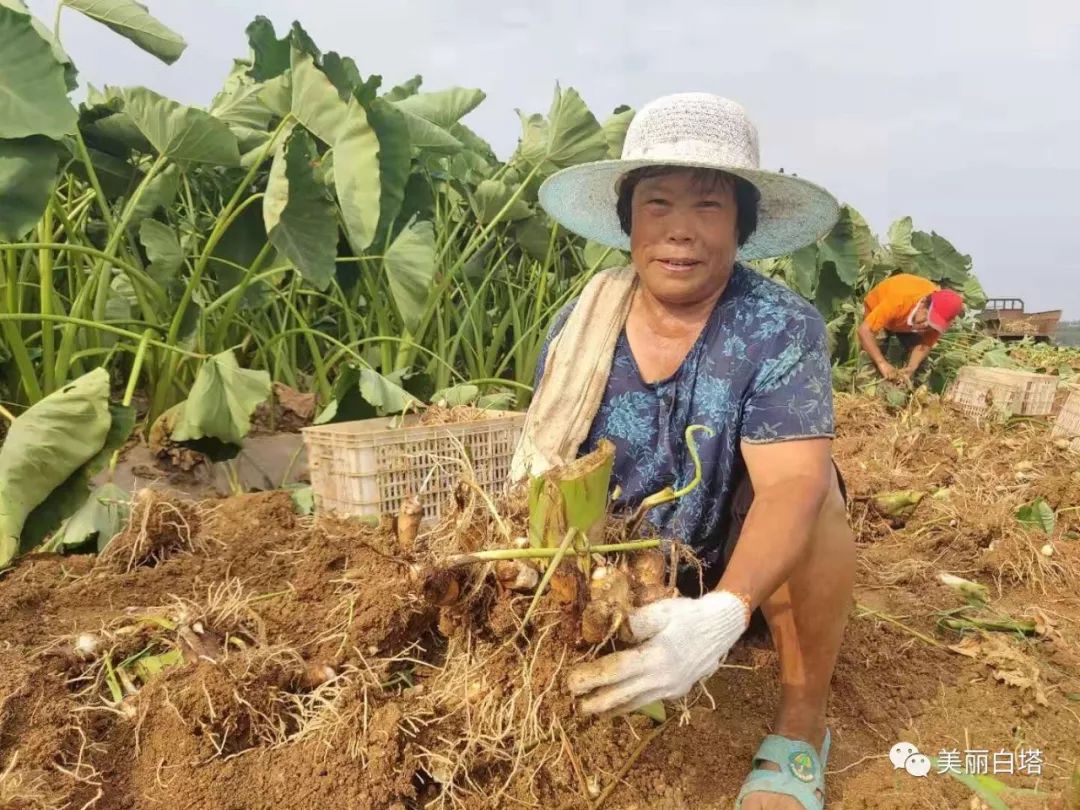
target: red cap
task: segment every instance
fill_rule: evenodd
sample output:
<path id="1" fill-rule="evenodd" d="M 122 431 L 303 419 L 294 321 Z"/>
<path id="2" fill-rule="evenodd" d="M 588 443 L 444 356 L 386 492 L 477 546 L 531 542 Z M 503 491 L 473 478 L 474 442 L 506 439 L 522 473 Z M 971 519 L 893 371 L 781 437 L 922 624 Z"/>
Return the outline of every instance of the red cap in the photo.
<path id="1" fill-rule="evenodd" d="M 962 297 L 953 290 L 939 290 L 929 296 L 929 308 L 927 319 L 929 326 L 937 332 L 942 333 L 946 331 L 953 320 L 963 312 L 964 306 Z"/>

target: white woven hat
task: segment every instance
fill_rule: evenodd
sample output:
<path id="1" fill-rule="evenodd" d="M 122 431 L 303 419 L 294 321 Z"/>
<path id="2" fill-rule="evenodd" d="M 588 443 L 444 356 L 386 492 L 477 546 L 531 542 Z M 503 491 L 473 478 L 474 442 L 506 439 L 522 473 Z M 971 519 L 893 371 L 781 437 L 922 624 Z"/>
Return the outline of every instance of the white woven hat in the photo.
<path id="1" fill-rule="evenodd" d="M 628 128 L 621 159 L 586 163 L 564 169 L 548 178 L 538 191 L 541 204 L 552 217 L 571 231 L 607 246 L 629 250 L 630 239 L 622 230 L 616 210 L 619 180 L 625 173 L 638 168 L 657 165 L 718 169 L 740 177 L 753 184 L 761 192 L 757 228 L 737 254 L 743 260 L 785 255 L 809 244 L 826 234 L 837 220 L 839 207 L 836 199 L 823 188 L 795 176 L 760 169 L 757 131 L 740 104 L 709 93 L 684 93 L 662 97 L 639 109 Z"/>

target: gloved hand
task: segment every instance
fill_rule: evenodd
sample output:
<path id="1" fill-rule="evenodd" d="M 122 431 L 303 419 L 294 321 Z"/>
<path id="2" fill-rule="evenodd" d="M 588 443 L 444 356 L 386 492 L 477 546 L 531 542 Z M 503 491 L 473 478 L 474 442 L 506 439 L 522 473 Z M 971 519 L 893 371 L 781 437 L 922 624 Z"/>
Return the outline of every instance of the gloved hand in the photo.
<path id="1" fill-rule="evenodd" d="M 682 697 L 700 680 L 712 674 L 735 642 L 745 631 L 749 622 L 748 605 L 739 597 L 727 591 L 718 591 L 696 599 L 677 597 L 658 601 L 635 610 L 628 619 L 635 639 L 644 640 L 637 646 L 575 667 L 568 675 L 567 686 L 575 696 L 587 695 L 580 708 L 586 713 L 626 713 L 654 701 Z"/>

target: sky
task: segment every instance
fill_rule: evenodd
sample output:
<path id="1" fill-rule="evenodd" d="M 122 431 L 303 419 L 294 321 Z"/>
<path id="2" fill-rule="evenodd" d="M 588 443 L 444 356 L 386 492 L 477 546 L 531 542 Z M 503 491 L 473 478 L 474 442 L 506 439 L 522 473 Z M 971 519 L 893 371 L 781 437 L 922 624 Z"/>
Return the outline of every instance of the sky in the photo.
<path id="1" fill-rule="evenodd" d="M 146 86 L 185 103 L 207 105 L 236 59 L 248 54 L 244 28 L 258 13 L 271 19 L 280 33 L 298 19 L 321 49 L 353 57 L 363 74 L 381 73 L 386 87 L 420 73 L 427 91 L 460 85 L 483 89 L 488 98 L 465 120 L 505 158 L 514 149 L 521 128 L 516 111 L 547 112 L 556 81 L 579 92 L 600 120 L 622 103 L 638 108 L 651 99 L 674 92 L 707 90 L 743 103 L 758 127 L 763 168 L 789 171 L 813 180 L 859 210 L 881 237 L 896 218 L 911 215 L 918 230 L 936 231 L 972 257 L 976 272 L 990 296 L 1023 298 L 1029 311 L 1062 308 L 1067 319 L 1080 319 L 1080 8 L 1078 0 L 906 0 L 902 4 L 853 0 L 749 0 L 741 2 L 598 0 L 588 2 L 517 0 L 417 0 L 347 4 L 333 0 L 143 0 L 152 13 L 186 38 L 190 47 L 171 67 L 66 8 L 60 34 L 85 83 Z M 28 0 L 33 12 L 52 23 L 55 0 Z"/>

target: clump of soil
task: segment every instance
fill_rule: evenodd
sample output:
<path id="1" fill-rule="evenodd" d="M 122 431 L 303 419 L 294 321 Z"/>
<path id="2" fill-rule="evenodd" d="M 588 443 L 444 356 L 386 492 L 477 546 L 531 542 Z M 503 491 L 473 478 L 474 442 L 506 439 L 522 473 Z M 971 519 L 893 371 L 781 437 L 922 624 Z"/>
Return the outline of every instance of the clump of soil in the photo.
<path id="1" fill-rule="evenodd" d="M 575 603 L 555 587 L 537 604 L 531 629 L 521 630 L 532 596 L 512 588 L 520 572 L 481 566 L 455 585 L 460 592 L 441 607 L 425 597 L 423 571 L 445 555 L 507 545 L 525 523 L 522 502 L 499 503 L 499 521 L 476 492 L 465 485 L 451 514 L 418 534 L 412 554 L 399 548 L 392 526 L 296 516 L 288 493 L 272 492 L 197 503 L 155 490 L 138 496 L 131 524 L 100 558 L 30 554 L 0 576 L 0 806 L 116 809 L 161 804 L 195 808 L 495 808 L 529 806 L 679 809 L 730 806 L 778 706 L 778 661 L 767 638 L 744 639 L 705 687 L 668 709 L 668 720 L 581 718 L 561 683 L 566 669 L 591 651 L 576 644 L 581 628 L 566 624 Z M 1076 597 L 1080 492 L 1075 458 L 1047 440 L 1046 426 L 973 424 L 931 400 L 894 415 L 875 401 L 840 396 L 836 457 L 847 482 L 860 556 L 856 599 L 834 680 L 828 722 L 834 739 L 827 780 L 830 806 L 860 808 L 967 807 L 971 790 L 943 774 L 919 780 L 894 770 L 885 755 L 896 741 L 910 740 L 932 756 L 944 749 L 1041 749 L 1043 773 L 1000 776 L 1012 788 L 1036 789 L 1009 806 L 1052 807 L 1061 797 L 1076 758 L 1080 604 Z M 927 493 L 907 515 L 893 520 L 873 507 L 874 496 L 904 488 Z M 1041 496 L 1058 512 L 1052 535 L 1019 524 L 1015 510 Z M 987 585 L 989 603 L 976 612 L 937 577 L 944 571 Z M 1030 633 L 950 629 L 942 618 L 1030 620 Z M 631 598 L 657 586 L 656 560 L 627 568 Z M 583 595 L 589 584 L 575 580 L 563 589 Z M 613 619 L 596 632 L 619 633 Z"/>

